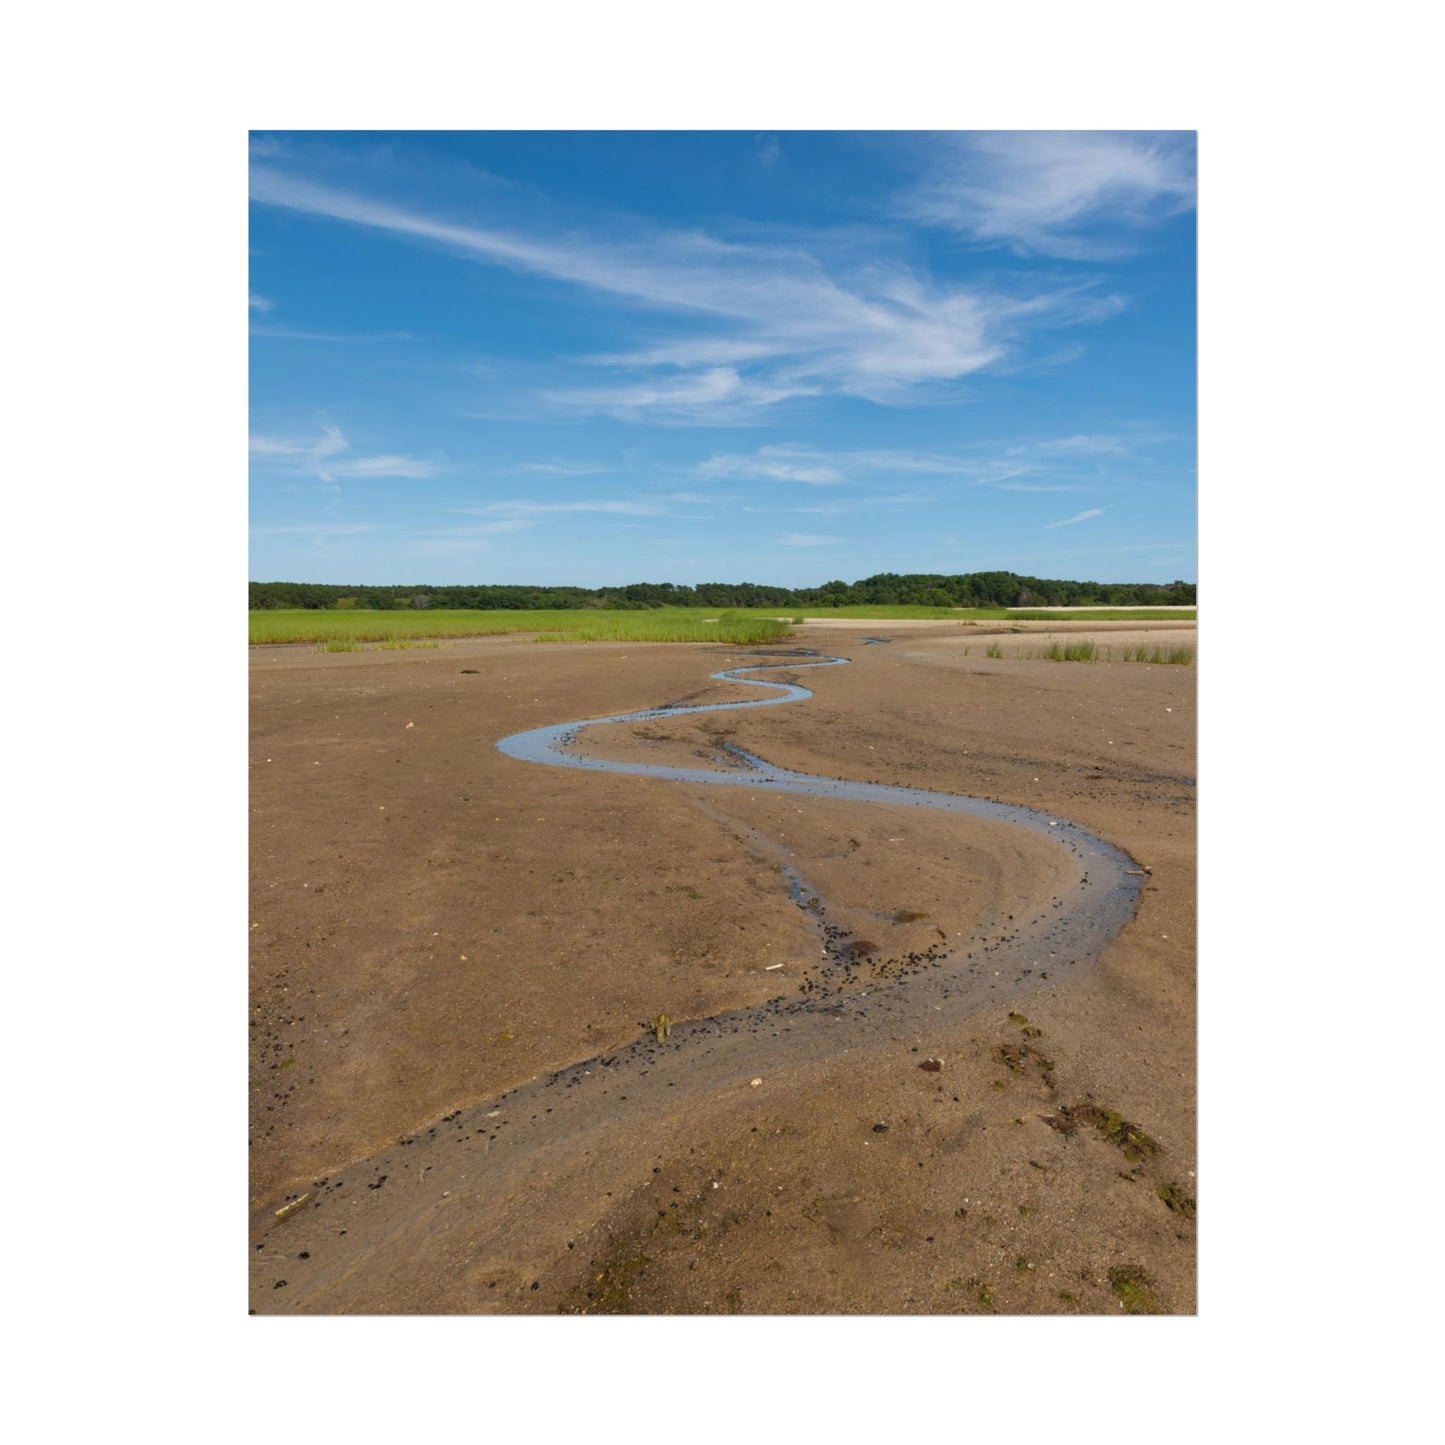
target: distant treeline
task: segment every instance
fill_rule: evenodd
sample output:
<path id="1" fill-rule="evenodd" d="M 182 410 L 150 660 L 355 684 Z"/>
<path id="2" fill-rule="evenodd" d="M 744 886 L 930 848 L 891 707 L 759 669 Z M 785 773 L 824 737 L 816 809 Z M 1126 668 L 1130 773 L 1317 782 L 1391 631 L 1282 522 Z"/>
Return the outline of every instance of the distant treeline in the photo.
<path id="1" fill-rule="evenodd" d="M 1034 578 L 1005 571 L 954 575 L 882 573 L 856 582 L 830 581 L 819 587 L 798 589 L 750 583 L 704 583 L 691 586 L 668 583 L 640 583 L 600 589 L 514 585 L 402 586 L 353 586 L 286 582 L 250 583 L 250 609 L 398 609 L 417 608 L 499 610 L 575 609 L 639 609 L 665 607 L 768 608 L 822 607 L 867 604 L 980 607 L 1196 605 L 1196 584 L 1178 581 L 1168 584 L 1083 582 Z"/>

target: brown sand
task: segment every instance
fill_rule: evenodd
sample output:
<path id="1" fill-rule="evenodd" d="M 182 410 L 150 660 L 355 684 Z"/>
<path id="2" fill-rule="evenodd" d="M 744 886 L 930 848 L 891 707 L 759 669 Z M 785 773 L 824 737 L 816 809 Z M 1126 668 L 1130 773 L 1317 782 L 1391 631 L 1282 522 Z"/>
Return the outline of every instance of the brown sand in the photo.
<path id="1" fill-rule="evenodd" d="M 854 665 L 799 674 L 816 696 L 788 706 L 592 730 L 582 745 L 612 755 L 705 766 L 725 740 L 796 770 L 973 793 L 1059 813 L 1118 845 L 1152 870 L 1135 916 L 1097 966 L 947 1025 L 880 1023 L 833 1056 L 779 1062 L 757 1086 L 684 1037 L 668 1065 L 696 1072 L 612 1103 L 591 1080 L 586 1108 L 552 1136 L 541 1104 L 524 1157 L 488 1132 L 493 1100 L 553 1070 L 623 1049 L 662 1013 L 685 1023 L 797 995 L 821 948 L 815 921 L 790 900 L 777 866 L 783 855 L 828 902 L 830 920 L 873 947 L 873 961 L 988 930 L 1046 899 L 1061 877 L 1057 850 L 1003 827 L 944 815 L 540 767 L 500 755 L 493 742 L 523 728 L 667 703 L 747 695 L 706 675 L 749 657 L 717 646 L 541 645 L 510 637 L 408 651 L 325 654 L 302 648 L 253 649 L 252 1306 L 257 1312 L 1191 1312 L 1194 1307 L 1194 668 L 1050 663 L 1030 655 L 1081 624 L 1017 624 L 1019 631 L 857 622 L 798 633 Z M 1177 623 L 1086 628 L 1104 646 L 1193 643 Z M 313 1198 L 280 1223 L 274 1211 L 307 1191 Z"/>

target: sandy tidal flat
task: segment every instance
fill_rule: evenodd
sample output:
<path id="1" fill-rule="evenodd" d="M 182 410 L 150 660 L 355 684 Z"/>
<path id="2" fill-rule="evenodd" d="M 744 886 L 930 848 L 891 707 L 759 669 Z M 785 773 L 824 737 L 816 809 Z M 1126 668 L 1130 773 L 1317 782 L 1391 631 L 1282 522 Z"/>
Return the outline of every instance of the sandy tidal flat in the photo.
<path id="1" fill-rule="evenodd" d="M 985 796 L 1059 814 L 1124 850 L 1147 872 L 1136 915 L 1095 966 L 1038 968 L 1020 993 L 1003 939 L 1069 885 L 1068 861 L 1045 841 L 947 815 L 542 767 L 500 755 L 495 740 L 530 727 L 669 703 L 726 700 L 747 691 L 707 676 L 753 655 L 717 646 L 543 644 L 503 637 L 391 653 L 252 650 L 251 1307 L 258 1312 L 1060 1313 L 1191 1312 L 1194 1306 L 1194 666 L 1054 663 L 1033 656 L 1065 631 L 1114 647 L 1193 644 L 1192 625 L 866 623 L 849 618 L 786 642 L 852 658 L 852 666 L 797 672 L 815 697 L 786 706 L 595 729 L 578 745 L 617 758 L 727 767 L 730 745 L 799 771 Z M 892 1007 L 946 966 L 905 960 L 997 947 L 999 986 L 961 1019 Z M 836 990 L 836 1048 L 816 1040 L 789 1054 L 785 1009 Z M 845 981 L 826 978 L 825 947 L 860 945 Z M 534 1083 L 584 1061 L 620 1060 L 571 1081 Z M 820 907 L 799 907 L 781 868 L 804 878 Z"/>

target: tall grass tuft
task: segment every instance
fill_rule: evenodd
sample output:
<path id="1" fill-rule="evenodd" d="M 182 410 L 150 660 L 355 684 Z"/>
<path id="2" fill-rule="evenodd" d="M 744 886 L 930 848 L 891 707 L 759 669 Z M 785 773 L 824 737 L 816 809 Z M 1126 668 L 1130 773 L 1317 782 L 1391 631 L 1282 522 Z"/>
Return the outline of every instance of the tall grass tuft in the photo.
<path id="1" fill-rule="evenodd" d="M 1123 660 L 1127 662 L 1140 662 L 1156 665 L 1191 665 L 1194 660 L 1194 649 L 1189 646 L 1174 646 L 1166 649 L 1158 646 L 1151 648 L 1141 646 L 1123 649 Z"/>
<path id="2" fill-rule="evenodd" d="M 1090 641 L 1063 643 L 1055 642 L 1042 656 L 1048 660 L 1068 662 L 1096 662 L 1098 658 L 1096 644 Z"/>

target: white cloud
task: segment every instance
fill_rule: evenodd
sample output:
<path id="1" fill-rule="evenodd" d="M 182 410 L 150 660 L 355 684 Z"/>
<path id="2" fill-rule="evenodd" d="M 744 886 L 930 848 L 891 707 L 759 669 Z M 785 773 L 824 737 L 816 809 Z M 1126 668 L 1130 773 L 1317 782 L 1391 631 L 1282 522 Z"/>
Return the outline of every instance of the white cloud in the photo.
<path id="1" fill-rule="evenodd" d="M 556 463 L 525 463 L 518 466 L 515 470 L 548 477 L 568 477 L 595 474 L 606 471 L 606 468 L 597 464 L 584 462 L 558 462 Z"/>
<path id="2" fill-rule="evenodd" d="M 829 517 L 858 515 L 867 512 L 891 508 L 924 505 L 937 499 L 913 493 L 890 492 L 879 494 L 853 494 L 839 500 L 815 505 L 799 506 L 766 507 L 761 510 L 793 515 L 825 516 Z"/>
<path id="3" fill-rule="evenodd" d="M 715 454 L 693 469 L 698 476 L 799 482 L 815 485 L 831 485 L 847 481 L 865 481 L 884 476 L 913 476 L 954 477 L 993 486 L 1034 469 L 1010 455 L 1005 457 L 966 457 L 933 452 L 875 449 L 832 452 L 791 444 L 765 446 L 744 454 Z"/>
<path id="4" fill-rule="evenodd" d="M 1033 444 L 1031 449 L 1035 452 L 1047 455 L 1064 454 L 1098 456 L 1119 456 L 1128 454 L 1130 449 L 1121 437 L 1114 435 L 1081 434 L 1072 436 L 1041 441 Z"/>
<path id="5" fill-rule="evenodd" d="M 290 327 L 258 324 L 253 322 L 249 329 L 249 334 L 254 337 L 276 339 L 347 343 L 363 339 L 342 334 L 313 331 Z"/>
<path id="6" fill-rule="evenodd" d="M 1104 509 L 1096 508 L 1085 510 L 1070 517 L 1046 525 L 1044 529 L 1049 529 L 1057 527 L 1072 525 L 1090 520 L 1103 514 Z"/>
<path id="7" fill-rule="evenodd" d="M 419 339 L 412 333 L 401 331 L 391 331 L 376 333 L 343 333 L 320 331 L 296 327 L 260 323 L 253 320 L 249 327 L 249 335 L 258 338 L 320 342 L 347 345 L 379 343 L 407 343 Z"/>
<path id="8" fill-rule="evenodd" d="M 261 536 L 304 535 L 320 538 L 328 538 L 352 536 L 377 530 L 374 523 L 316 523 L 278 526 L 255 526 L 250 529 L 251 534 Z"/>
<path id="9" fill-rule="evenodd" d="M 948 451 L 889 449 L 830 450 L 794 443 L 774 444 L 739 453 L 715 453 L 694 465 L 692 475 L 707 480 L 767 481 L 833 489 L 827 503 L 807 505 L 784 505 L 785 490 L 774 491 L 779 503 L 763 510 L 824 515 L 846 515 L 904 503 L 928 506 L 946 497 L 960 498 L 976 487 L 1018 494 L 1116 491 L 1134 489 L 1154 475 L 1138 458 L 1133 444 L 1165 439 L 1165 434 L 1138 425 L 1133 431 L 1022 439 L 1003 438 L 970 443 Z M 1086 520 L 1099 513 L 1090 512 L 1057 525 Z"/>
<path id="10" fill-rule="evenodd" d="M 739 424 L 761 419 L 767 407 L 791 397 L 817 394 L 820 388 L 744 379 L 733 367 L 716 367 L 704 371 L 653 377 L 636 382 L 612 386 L 572 388 L 544 393 L 544 399 L 570 409 L 613 416 L 623 420 L 646 420 L 662 424 Z"/>
<path id="11" fill-rule="evenodd" d="M 1020 493 L 1054 493 L 1085 490 L 1092 484 L 1085 483 L 1032 483 L 1009 481 L 1004 481 L 991 484 L 996 490 Z"/>
<path id="12" fill-rule="evenodd" d="M 637 228 L 620 239 L 571 234 L 543 237 L 493 226 L 446 221 L 259 164 L 252 169 L 252 199 L 444 247 L 472 258 L 573 284 L 655 313 L 678 331 L 627 353 L 581 358 L 579 364 L 635 373 L 619 385 L 553 389 L 547 399 L 557 407 L 667 423 L 748 423 L 789 399 L 829 393 L 900 405 L 937 401 L 963 378 L 1002 361 L 1026 329 L 1095 320 L 1118 309 L 1118 299 L 1058 285 L 1021 296 L 936 281 L 909 264 L 844 246 L 826 261 L 827 238 L 732 242 L 697 232 Z"/>
<path id="13" fill-rule="evenodd" d="M 385 454 L 352 458 L 331 465 L 330 470 L 337 475 L 358 478 L 397 478 L 420 479 L 432 477 L 441 469 L 438 463 L 403 455 Z"/>
<path id="14" fill-rule="evenodd" d="M 562 503 L 542 503 L 523 501 L 505 501 L 474 507 L 456 509 L 472 515 L 491 515 L 523 518 L 559 513 L 584 513 L 638 516 L 661 516 L 666 509 L 653 503 L 622 500 L 600 500 Z"/>
<path id="15" fill-rule="evenodd" d="M 320 438 L 314 441 L 305 441 L 252 434 L 248 447 L 253 455 L 274 459 L 333 484 L 338 477 L 423 479 L 434 476 L 442 468 L 439 463 L 397 454 L 384 454 L 365 456 L 340 456 L 350 450 L 349 442 L 337 427 L 324 424 Z"/>
<path id="16" fill-rule="evenodd" d="M 630 351 L 582 355 L 576 359 L 586 365 L 622 368 L 702 368 L 731 367 L 757 361 L 766 361 L 775 354 L 775 347 L 767 342 L 742 340 L 731 338 L 689 336 L 649 344 Z"/>
<path id="17" fill-rule="evenodd" d="M 249 293 L 249 309 L 265 313 L 274 309 L 275 303 L 266 297 L 253 293 Z"/>
<path id="18" fill-rule="evenodd" d="M 528 526 L 529 522 L 523 518 L 499 518 L 498 520 L 470 523 L 437 529 L 419 529 L 409 535 L 420 538 L 463 539 L 477 539 L 517 532 Z M 465 512 L 473 512 L 481 509 L 456 509 Z"/>
<path id="19" fill-rule="evenodd" d="M 317 461 L 347 449 L 348 443 L 338 428 L 324 424 L 321 437 L 317 440 L 304 442 L 253 434 L 249 439 L 249 449 L 255 455 L 302 458 L 312 461 Z"/>
<path id="20" fill-rule="evenodd" d="M 834 484 L 842 480 L 842 472 L 830 461 L 823 460 L 820 454 L 802 448 L 780 445 L 766 446 L 746 455 L 714 455 L 694 469 L 700 476 L 745 479 L 770 479 L 818 485 Z"/>
<path id="21" fill-rule="evenodd" d="M 979 243 L 1005 245 L 1021 253 L 1078 259 L 1105 259 L 1133 249 L 1139 229 L 1192 206 L 1195 193 L 1193 134 L 1188 132 L 1076 132 L 960 133 L 942 137 L 929 152 L 922 181 L 900 198 L 899 211 L 912 219 L 958 232 Z"/>

